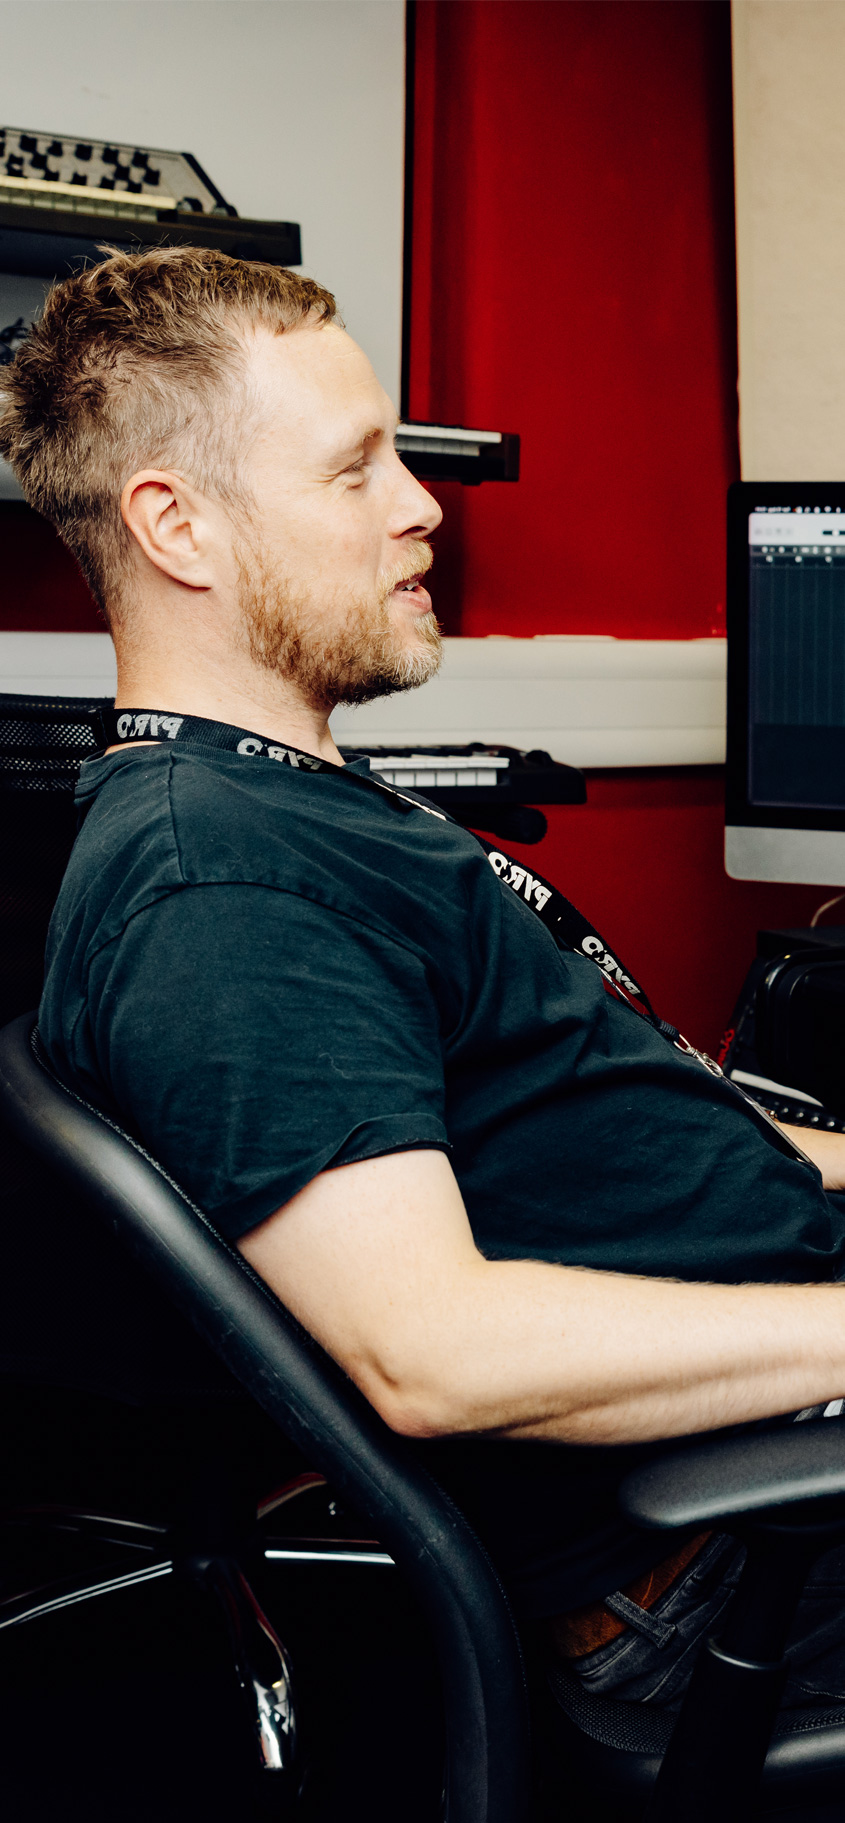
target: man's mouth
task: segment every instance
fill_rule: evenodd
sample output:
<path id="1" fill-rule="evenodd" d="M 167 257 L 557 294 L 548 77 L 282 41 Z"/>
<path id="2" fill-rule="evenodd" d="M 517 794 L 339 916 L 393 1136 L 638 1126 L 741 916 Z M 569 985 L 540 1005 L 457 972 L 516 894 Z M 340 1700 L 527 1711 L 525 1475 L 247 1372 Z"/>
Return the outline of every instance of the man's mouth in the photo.
<path id="1" fill-rule="evenodd" d="M 403 595 L 408 598 L 413 606 L 422 612 L 427 613 L 431 611 L 431 599 L 429 594 L 422 584 L 422 580 L 424 572 L 420 571 L 396 584 L 392 592 L 393 596 Z"/>

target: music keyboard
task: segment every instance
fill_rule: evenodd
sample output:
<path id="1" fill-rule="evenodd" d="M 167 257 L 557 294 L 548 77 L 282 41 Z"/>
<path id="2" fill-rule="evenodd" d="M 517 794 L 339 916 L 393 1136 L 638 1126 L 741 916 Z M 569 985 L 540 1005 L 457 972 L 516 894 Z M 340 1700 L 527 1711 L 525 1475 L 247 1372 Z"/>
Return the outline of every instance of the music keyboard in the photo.
<path id="1" fill-rule="evenodd" d="M 373 770 L 396 788 L 418 791 L 466 826 L 480 828 L 509 839 L 529 843 L 538 842 L 547 831 L 547 820 L 537 806 L 586 803 L 586 784 L 582 771 L 555 760 L 541 750 L 524 751 L 504 745 L 430 746 L 423 750 L 361 744 L 357 747 L 345 743 L 341 750 L 345 758 L 370 757 Z"/>

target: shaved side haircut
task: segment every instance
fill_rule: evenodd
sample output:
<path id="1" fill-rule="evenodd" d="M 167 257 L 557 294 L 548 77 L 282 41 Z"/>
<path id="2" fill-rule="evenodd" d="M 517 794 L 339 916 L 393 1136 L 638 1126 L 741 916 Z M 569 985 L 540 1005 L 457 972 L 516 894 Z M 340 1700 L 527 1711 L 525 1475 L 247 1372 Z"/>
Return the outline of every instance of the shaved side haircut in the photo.
<path id="1" fill-rule="evenodd" d="M 261 422 L 260 405 L 249 384 L 248 337 L 258 329 L 279 336 L 309 319 L 318 324 L 337 320 L 335 300 L 322 286 L 289 270 L 192 247 L 163 247 L 135 254 L 105 248 L 107 257 L 55 286 L 14 361 L 4 370 L 0 395 L 0 451 L 12 465 L 28 503 L 52 523 L 74 555 L 106 620 L 115 625 L 130 593 L 132 540 L 119 512 L 122 489 L 134 473 L 145 468 L 175 469 L 202 491 L 223 501 L 240 519 L 249 514 L 250 498 L 241 470 L 249 444 Z"/>

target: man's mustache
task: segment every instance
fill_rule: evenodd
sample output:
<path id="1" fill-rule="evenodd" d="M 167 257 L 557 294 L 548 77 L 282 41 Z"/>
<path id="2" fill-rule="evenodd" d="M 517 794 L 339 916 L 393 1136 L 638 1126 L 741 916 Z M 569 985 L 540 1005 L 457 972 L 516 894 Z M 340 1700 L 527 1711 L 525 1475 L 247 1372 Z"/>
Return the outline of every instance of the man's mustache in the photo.
<path id="1" fill-rule="evenodd" d="M 406 547 L 402 561 L 383 573 L 380 579 L 380 592 L 385 600 L 396 587 L 414 577 L 423 575 L 430 569 L 434 561 L 434 553 L 428 541 L 414 540 Z"/>

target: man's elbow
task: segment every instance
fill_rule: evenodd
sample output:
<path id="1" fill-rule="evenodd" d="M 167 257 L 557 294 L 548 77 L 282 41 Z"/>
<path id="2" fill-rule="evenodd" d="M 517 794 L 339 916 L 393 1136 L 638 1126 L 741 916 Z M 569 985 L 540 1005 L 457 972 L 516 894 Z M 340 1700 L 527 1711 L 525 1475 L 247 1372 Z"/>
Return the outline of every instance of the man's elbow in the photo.
<path id="1" fill-rule="evenodd" d="M 409 1438 L 426 1439 L 451 1435 L 475 1428 L 470 1419 L 467 1400 L 462 1396 L 460 1387 L 453 1382 L 447 1384 L 436 1376 L 421 1376 L 390 1372 L 369 1362 L 366 1368 L 354 1370 L 352 1376 L 386 1424 L 394 1431 Z"/>

